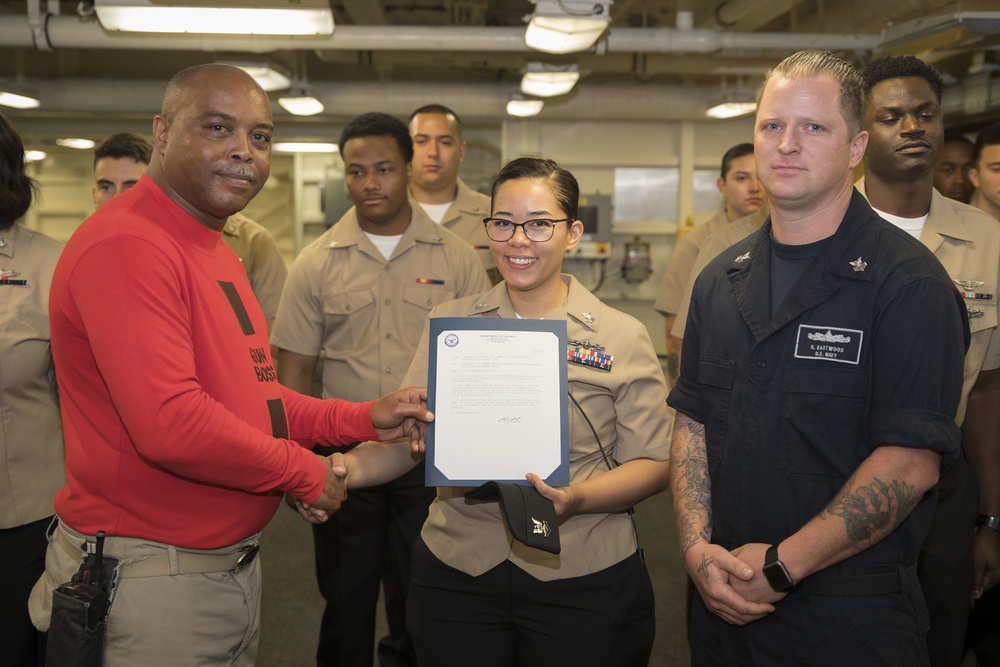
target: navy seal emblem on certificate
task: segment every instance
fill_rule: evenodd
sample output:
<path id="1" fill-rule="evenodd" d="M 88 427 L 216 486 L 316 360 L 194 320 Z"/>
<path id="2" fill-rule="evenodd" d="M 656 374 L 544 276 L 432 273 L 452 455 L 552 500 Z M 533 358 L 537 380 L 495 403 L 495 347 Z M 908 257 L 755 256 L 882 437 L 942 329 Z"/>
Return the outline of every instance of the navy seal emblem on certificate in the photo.
<path id="1" fill-rule="evenodd" d="M 798 329 L 795 345 L 794 357 L 802 359 L 821 360 L 858 365 L 860 361 L 863 337 L 863 331 L 859 330 L 835 327 L 807 325 L 801 324 Z"/>

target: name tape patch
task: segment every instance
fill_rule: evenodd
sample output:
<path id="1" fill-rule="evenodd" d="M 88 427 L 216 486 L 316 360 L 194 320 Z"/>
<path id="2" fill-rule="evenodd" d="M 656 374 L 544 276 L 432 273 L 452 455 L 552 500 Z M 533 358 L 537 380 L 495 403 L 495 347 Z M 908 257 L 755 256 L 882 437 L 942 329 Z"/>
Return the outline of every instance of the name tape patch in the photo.
<path id="1" fill-rule="evenodd" d="M 799 325 L 794 354 L 795 358 L 823 360 L 859 365 L 862 346 L 863 331 L 853 329 L 807 325 Z"/>

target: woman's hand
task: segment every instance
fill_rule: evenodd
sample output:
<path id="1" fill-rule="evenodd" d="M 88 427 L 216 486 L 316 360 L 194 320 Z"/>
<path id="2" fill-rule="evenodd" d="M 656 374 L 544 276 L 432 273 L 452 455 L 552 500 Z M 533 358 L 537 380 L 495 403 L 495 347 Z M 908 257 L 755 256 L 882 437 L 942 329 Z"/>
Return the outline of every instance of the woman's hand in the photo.
<path id="1" fill-rule="evenodd" d="M 552 501 L 557 518 L 562 518 L 572 516 L 576 511 L 578 500 L 575 492 L 571 485 L 563 487 L 552 487 L 547 484 L 539 477 L 533 473 L 527 473 L 526 478 L 542 496 L 551 501 Z"/>

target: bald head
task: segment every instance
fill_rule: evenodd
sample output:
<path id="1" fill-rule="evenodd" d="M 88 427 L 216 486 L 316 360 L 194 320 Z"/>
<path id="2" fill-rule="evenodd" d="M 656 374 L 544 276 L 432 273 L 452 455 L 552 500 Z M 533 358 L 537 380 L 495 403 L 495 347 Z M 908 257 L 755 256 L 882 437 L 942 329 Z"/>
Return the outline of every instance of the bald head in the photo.
<path id="1" fill-rule="evenodd" d="M 168 83 L 165 92 L 161 110 L 161 115 L 170 116 L 179 109 L 183 108 L 192 95 L 196 95 L 201 87 L 214 84 L 224 79 L 231 79 L 235 81 L 241 81 L 245 84 L 257 89 L 266 98 L 266 93 L 248 73 L 235 66 L 211 63 L 189 67 L 175 74 Z"/>
<path id="2" fill-rule="evenodd" d="M 271 142 L 273 131 L 270 103 L 264 90 L 243 70 L 232 66 L 209 64 L 184 69 L 172 78 L 166 89 L 161 113 L 155 117 L 153 125 L 155 152 L 148 173 L 166 193 L 193 216 L 214 229 L 221 229 L 227 217 L 243 209 L 261 188 L 269 175 Z"/>

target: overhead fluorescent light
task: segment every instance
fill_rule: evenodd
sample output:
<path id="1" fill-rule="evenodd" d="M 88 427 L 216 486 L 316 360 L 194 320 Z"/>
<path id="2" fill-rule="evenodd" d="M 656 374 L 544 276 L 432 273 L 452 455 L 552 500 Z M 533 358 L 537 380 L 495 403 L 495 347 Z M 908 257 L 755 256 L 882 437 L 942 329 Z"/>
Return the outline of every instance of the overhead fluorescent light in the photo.
<path id="1" fill-rule="evenodd" d="M 520 117 L 531 117 L 539 114 L 544 106 L 544 100 L 511 99 L 506 106 L 506 112 L 510 115 Z"/>
<path id="2" fill-rule="evenodd" d="M 40 161 L 46 159 L 47 155 L 46 151 L 36 150 L 25 150 L 25 158 L 27 162 L 33 162 Z"/>
<path id="3" fill-rule="evenodd" d="M 715 103 L 706 110 L 706 116 L 718 119 L 724 119 L 736 117 L 752 113 L 756 110 L 756 102 L 720 101 Z"/>
<path id="4" fill-rule="evenodd" d="M 235 62 L 225 61 L 219 61 L 219 64 L 231 65 L 240 68 L 246 72 L 266 91 L 270 92 L 288 89 L 291 85 L 291 80 L 286 74 L 267 63 Z"/>
<path id="5" fill-rule="evenodd" d="M 307 142 L 278 142 L 273 145 L 274 152 L 289 153 L 335 153 L 339 151 L 338 146 L 333 143 Z"/>
<path id="6" fill-rule="evenodd" d="M 590 49 L 607 29 L 610 22 L 610 6 L 613 0 L 531 0 L 536 7 L 525 32 L 525 42 L 528 47 L 540 51 L 554 54 L 571 53 Z"/>
<path id="7" fill-rule="evenodd" d="M 733 87 L 727 87 L 725 82 L 722 83 L 721 96 L 710 103 L 705 113 L 709 118 L 724 119 L 732 118 L 756 112 L 756 98 L 754 94 L 742 85 L 742 80 Z"/>
<path id="8" fill-rule="evenodd" d="M 319 114 L 324 111 L 324 105 L 315 97 L 305 90 L 299 90 L 291 96 L 283 96 L 279 98 L 278 102 L 280 106 L 293 115 L 308 116 Z"/>
<path id="9" fill-rule="evenodd" d="M 542 63 L 529 63 L 521 81 L 521 90 L 524 94 L 539 97 L 551 97 L 569 93 L 581 77 L 576 64 L 562 67 L 556 66 L 549 66 Z"/>
<path id="10" fill-rule="evenodd" d="M 62 147 L 84 150 L 92 149 L 96 145 L 95 141 L 82 138 L 57 138 L 55 141 L 56 144 Z"/>
<path id="11" fill-rule="evenodd" d="M 100 23 L 106 30 L 169 33 L 246 34 L 271 35 L 331 35 L 334 27 L 332 11 L 327 0 L 214 0 L 207 2 L 196 0 L 95 0 L 94 7 Z"/>
<path id="12" fill-rule="evenodd" d="M 40 101 L 35 92 L 22 85 L 6 82 L 0 82 L 0 105 L 20 109 L 30 109 L 40 107 Z"/>

